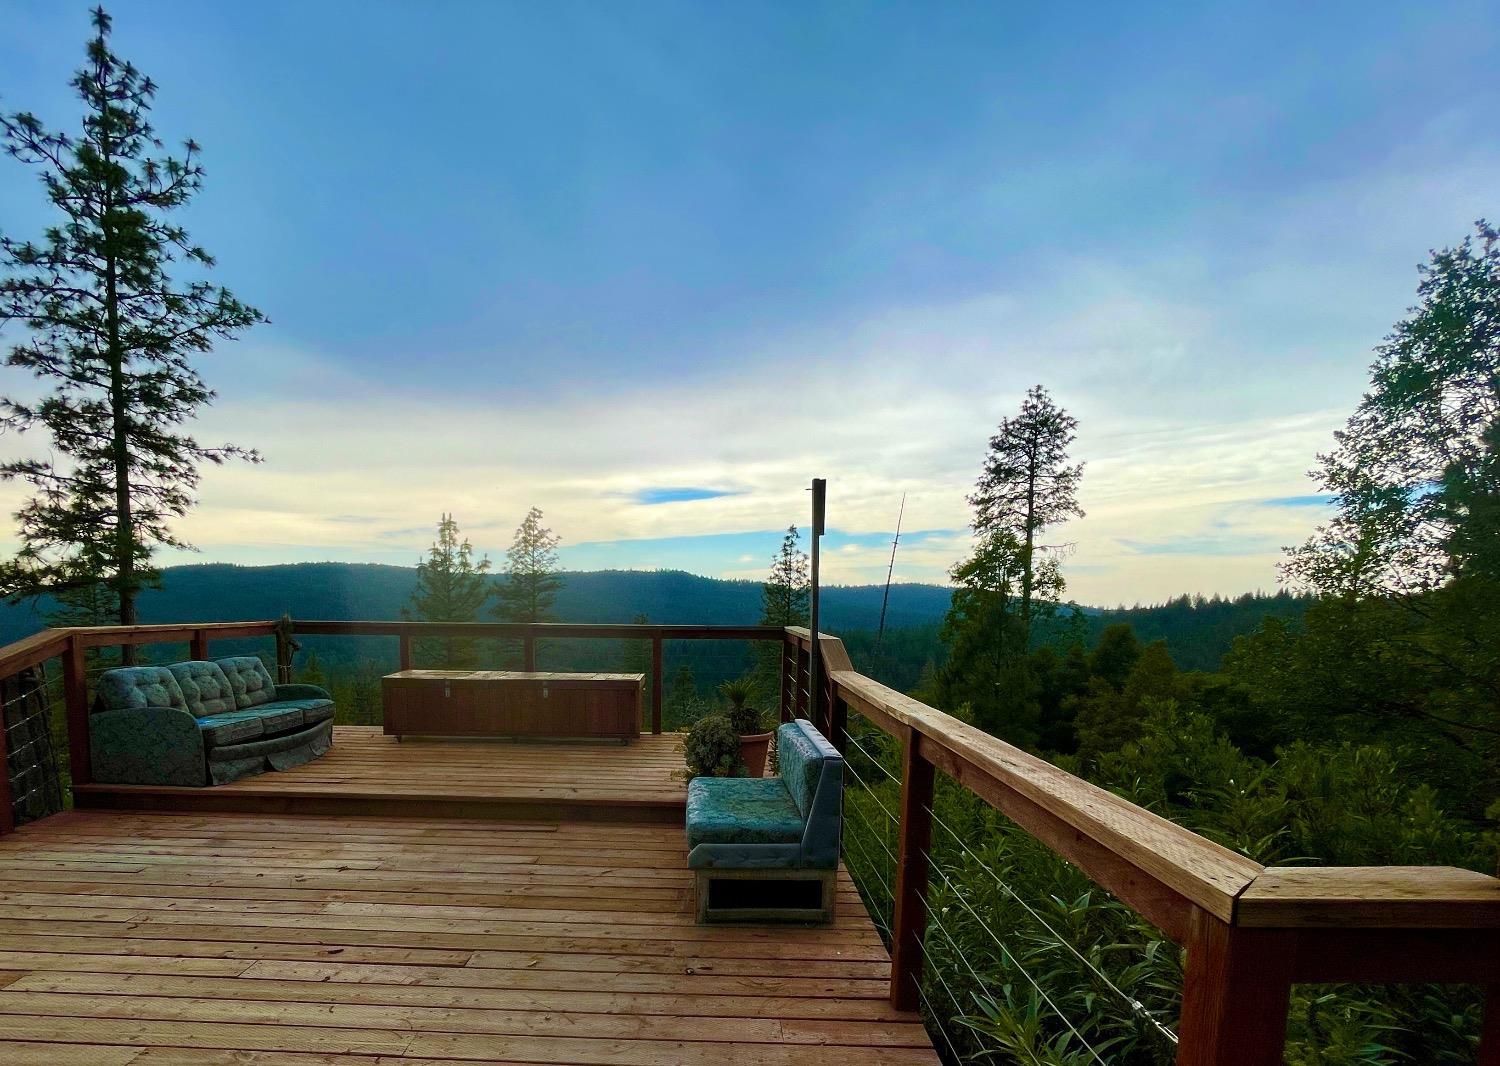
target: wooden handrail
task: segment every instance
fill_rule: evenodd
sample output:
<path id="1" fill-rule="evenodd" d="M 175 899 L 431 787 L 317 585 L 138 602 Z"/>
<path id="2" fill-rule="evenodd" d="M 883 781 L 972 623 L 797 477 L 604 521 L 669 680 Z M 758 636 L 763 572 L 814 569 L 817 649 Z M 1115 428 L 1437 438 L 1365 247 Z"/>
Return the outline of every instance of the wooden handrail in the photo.
<path id="1" fill-rule="evenodd" d="M 1500 879 L 1452 867 L 1268 868 L 854 670 L 839 639 L 820 633 L 820 653 L 829 666 L 827 690 L 813 695 L 812 718 L 842 733 L 844 709 L 853 710 L 904 744 L 892 941 L 891 1001 L 900 1009 L 914 1009 L 922 979 L 933 770 L 941 771 L 993 806 L 1187 949 L 1177 1066 L 1281 1066 L 1291 985 L 1295 982 L 1459 982 L 1480 984 L 1486 991 L 1486 1025 L 1479 1055 L 1480 1066 L 1500 1066 Z M 812 643 L 806 628 L 788 627 L 786 646 L 804 654 Z M 783 657 L 800 686 L 802 654 Z"/>

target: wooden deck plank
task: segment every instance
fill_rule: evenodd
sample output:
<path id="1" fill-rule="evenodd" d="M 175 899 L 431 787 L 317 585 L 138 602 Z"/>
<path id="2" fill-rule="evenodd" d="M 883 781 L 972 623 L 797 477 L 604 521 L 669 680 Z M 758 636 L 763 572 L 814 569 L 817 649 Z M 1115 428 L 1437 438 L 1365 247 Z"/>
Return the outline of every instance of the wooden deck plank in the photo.
<path id="1" fill-rule="evenodd" d="M 338 726 L 334 745 L 324 756 L 288 771 L 262 774 L 211 789 L 95 784 L 79 786 L 75 797 L 79 807 L 254 812 L 481 818 L 529 816 L 538 820 L 575 819 L 680 822 L 685 801 L 680 734 L 643 735 L 627 744 L 568 743 L 386 737 L 378 727 Z"/>
<path id="2" fill-rule="evenodd" d="M 292 817 L 188 810 L 182 813 L 86 810 L 44 821 L 0 841 L 0 1061 L 150 1065 L 230 1063 L 287 1066 L 435 1066 L 439 1063 L 622 1063 L 628 1066 L 711 1063 L 930 1064 L 938 1061 L 918 1018 L 888 1005 L 889 957 L 846 875 L 839 874 L 840 921 L 829 927 L 699 926 L 693 920 L 684 838 L 678 825 L 404 819 L 333 814 Z"/>

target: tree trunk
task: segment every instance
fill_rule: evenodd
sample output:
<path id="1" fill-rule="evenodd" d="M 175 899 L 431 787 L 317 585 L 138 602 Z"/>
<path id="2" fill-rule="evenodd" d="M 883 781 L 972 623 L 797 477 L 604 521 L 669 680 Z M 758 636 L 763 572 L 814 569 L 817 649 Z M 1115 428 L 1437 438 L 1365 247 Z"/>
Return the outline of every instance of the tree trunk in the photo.
<path id="1" fill-rule="evenodd" d="M 114 246 L 111 218 L 112 203 L 107 193 L 101 211 L 100 224 L 104 239 L 105 273 L 106 356 L 110 371 L 110 399 L 113 437 L 112 444 L 115 479 L 116 512 L 115 581 L 121 625 L 137 625 L 133 527 L 130 492 L 124 357 L 120 337 L 117 252 Z M 100 146 L 101 157 L 107 162 L 112 160 L 112 148 L 107 132 L 102 135 Z M 122 648 L 122 661 L 132 666 L 136 660 L 135 646 L 127 645 Z"/>
<path id="2" fill-rule="evenodd" d="M 1021 612 L 1023 647 L 1023 654 L 1029 652 L 1033 578 L 1033 557 L 1035 529 L 1035 506 L 1037 467 L 1038 461 L 1034 441 L 1033 449 L 1028 457 L 1026 506 L 1025 515 L 1022 598 Z"/>

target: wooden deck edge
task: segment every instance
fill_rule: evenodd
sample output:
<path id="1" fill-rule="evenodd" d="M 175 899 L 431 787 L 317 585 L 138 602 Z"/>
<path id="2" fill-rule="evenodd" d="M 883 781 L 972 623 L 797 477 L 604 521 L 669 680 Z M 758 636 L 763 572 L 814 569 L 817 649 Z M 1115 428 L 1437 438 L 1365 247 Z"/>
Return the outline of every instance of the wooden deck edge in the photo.
<path id="1" fill-rule="evenodd" d="M 271 795 L 230 790 L 158 788 L 147 786 L 113 786 L 94 783 L 74 790 L 74 806 L 78 809 L 139 810 L 182 813 L 206 812 L 293 815 L 442 818 L 505 821 L 562 821 L 656 824 L 683 824 L 686 801 L 657 801 L 621 798 L 605 800 L 535 800 L 462 796 L 399 796 L 351 793 L 342 794 L 285 792 Z"/>

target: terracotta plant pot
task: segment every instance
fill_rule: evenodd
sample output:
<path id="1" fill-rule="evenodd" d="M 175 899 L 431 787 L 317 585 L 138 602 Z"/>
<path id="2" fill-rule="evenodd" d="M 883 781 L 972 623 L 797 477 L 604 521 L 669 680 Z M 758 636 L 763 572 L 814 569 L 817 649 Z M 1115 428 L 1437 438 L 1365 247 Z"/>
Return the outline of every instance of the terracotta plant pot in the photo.
<path id="1" fill-rule="evenodd" d="M 769 732 L 761 734 L 745 735 L 740 736 L 740 751 L 741 757 L 746 766 L 748 776 L 757 778 L 763 777 L 766 763 L 769 744 L 773 734 Z"/>

